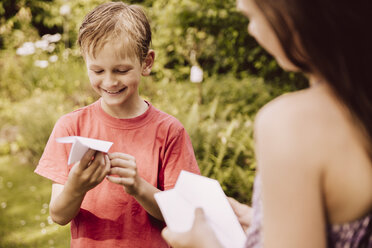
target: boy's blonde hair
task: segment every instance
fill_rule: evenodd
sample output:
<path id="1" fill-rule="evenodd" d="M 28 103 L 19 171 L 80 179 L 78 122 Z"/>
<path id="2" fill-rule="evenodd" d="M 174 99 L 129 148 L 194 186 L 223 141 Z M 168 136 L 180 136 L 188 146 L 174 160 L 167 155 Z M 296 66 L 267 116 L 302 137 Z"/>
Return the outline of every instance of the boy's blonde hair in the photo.
<path id="1" fill-rule="evenodd" d="M 151 41 L 151 29 L 147 18 L 142 8 L 136 5 L 128 5 L 122 2 L 109 2 L 98 6 L 86 15 L 79 30 L 78 43 L 84 57 L 89 54 L 95 57 L 96 55 L 108 41 L 118 43 L 122 49 L 120 49 L 120 56 L 137 57 L 141 64 L 147 55 Z"/>

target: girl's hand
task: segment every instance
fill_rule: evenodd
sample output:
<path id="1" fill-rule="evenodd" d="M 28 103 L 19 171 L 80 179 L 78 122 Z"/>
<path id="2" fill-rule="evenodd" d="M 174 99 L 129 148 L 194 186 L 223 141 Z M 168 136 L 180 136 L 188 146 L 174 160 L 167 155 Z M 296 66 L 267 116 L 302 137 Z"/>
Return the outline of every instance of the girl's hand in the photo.
<path id="1" fill-rule="evenodd" d="M 108 155 L 111 163 L 111 169 L 109 175 L 116 175 L 119 177 L 113 176 L 107 176 L 108 180 L 114 183 L 122 185 L 127 193 L 131 195 L 138 194 L 140 182 L 140 178 L 137 172 L 137 168 L 135 158 L 132 156 L 127 154 L 116 152 L 117 153 L 112 153 Z"/>
<path id="2" fill-rule="evenodd" d="M 101 152 L 89 149 L 85 154 L 81 160 L 73 165 L 72 169 L 70 170 L 68 180 L 65 186 L 69 187 L 74 192 L 79 195 L 85 194 L 88 191 L 93 188 L 101 182 L 108 175 L 110 168 L 110 161 L 107 155 Z"/>
<path id="3" fill-rule="evenodd" d="M 247 205 L 240 203 L 234 199 L 230 197 L 227 197 L 228 200 L 241 225 L 244 231 L 246 232 L 249 227 L 251 223 L 252 215 L 252 208 Z"/>
<path id="4" fill-rule="evenodd" d="M 182 233 L 178 233 L 170 231 L 167 227 L 163 229 L 162 234 L 163 238 L 174 248 L 211 248 L 209 247 L 218 248 L 222 246 L 217 239 L 211 227 L 207 223 L 204 212 L 200 207 L 195 210 L 195 217 L 193 225 L 190 231 Z"/>

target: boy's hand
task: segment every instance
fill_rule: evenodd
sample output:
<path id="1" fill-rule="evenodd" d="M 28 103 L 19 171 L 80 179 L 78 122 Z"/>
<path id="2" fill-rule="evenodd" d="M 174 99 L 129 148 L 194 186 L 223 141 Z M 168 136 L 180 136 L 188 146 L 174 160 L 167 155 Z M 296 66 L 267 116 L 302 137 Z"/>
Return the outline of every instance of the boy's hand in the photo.
<path id="1" fill-rule="evenodd" d="M 108 174 L 110 170 L 110 161 L 108 156 L 104 153 L 89 149 L 85 154 L 82 159 L 73 166 L 69 174 L 68 180 L 65 186 L 70 187 L 71 190 L 78 195 L 82 195 L 100 183 Z"/>
<path id="2" fill-rule="evenodd" d="M 122 185 L 127 193 L 131 195 L 134 195 L 138 193 L 139 186 L 140 182 L 140 178 L 137 172 L 137 168 L 135 158 L 132 156 L 127 154 L 116 152 L 117 153 L 112 153 L 108 155 L 110 160 L 111 166 L 110 175 L 116 175 L 119 177 L 113 176 L 107 176 L 108 180 L 114 183 Z"/>

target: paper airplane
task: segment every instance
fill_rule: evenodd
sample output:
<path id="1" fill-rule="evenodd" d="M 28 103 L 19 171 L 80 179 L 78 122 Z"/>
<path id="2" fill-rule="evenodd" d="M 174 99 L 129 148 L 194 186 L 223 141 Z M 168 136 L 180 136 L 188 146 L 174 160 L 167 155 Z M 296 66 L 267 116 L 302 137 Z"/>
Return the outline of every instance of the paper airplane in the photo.
<path id="1" fill-rule="evenodd" d="M 114 142 L 105 141 L 89 138 L 77 136 L 68 136 L 66 137 L 56 138 L 56 141 L 60 143 L 72 143 L 72 147 L 71 148 L 68 160 L 69 165 L 76 162 L 81 160 L 81 159 L 88 150 L 90 148 L 94 150 L 100 151 L 103 152 L 108 152 L 113 143 Z"/>
<path id="2" fill-rule="evenodd" d="M 195 208 L 200 207 L 204 210 L 208 223 L 212 228 L 221 244 L 227 248 L 240 248 L 244 247 L 246 236 L 218 181 L 212 179 L 184 171 L 182 170 L 174 188 L 170 190 L 159 192 L 154 195 L 167 225 L 169 229 L 175 232 L 185 232 L 191 229 L 194 219 L 194 214 Z"/>

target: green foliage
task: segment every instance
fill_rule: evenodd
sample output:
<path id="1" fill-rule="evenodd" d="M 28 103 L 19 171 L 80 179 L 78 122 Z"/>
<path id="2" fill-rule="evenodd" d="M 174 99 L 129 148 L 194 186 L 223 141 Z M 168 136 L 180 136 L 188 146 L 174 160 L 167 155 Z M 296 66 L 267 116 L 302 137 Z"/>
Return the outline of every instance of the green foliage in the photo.
<path id="1" fill-rule="evenodd" d="M 246 31 L 248 20 L 236 11 L 236 0 L 215 0 L 211 1 L 199 0 L 128 0 L 127 3 L 134 4 L 141 4 L 146 7 L 151 20 L 153 31 L 153 46 L 157 54 L 157 62 L 153 70 L 157 79 L 166 78 L 171 81 L 187 79 L 191 65 L 198 63 L 204 69 L 206 77 L 217 75 L 232 74 L 236 77 L 241 78 L 250 75 L 255 75 L 263 78 L 268 81 L 278 83 L 282 85 L 294 85 L 299 88 L 306 86 L 306 81 L 303 77 L 296 74 L 283 72 L 273 58 L 262 49 Z M 0 7 L 0 12 L 5 11 L 6 15 L 0 19 L 0 37 L 5 37 L 0 43 L 0 47 L 10 48 L 19 47 L 23 42 L 37 40 L 37 32 L 40 36 L 46 33 L 63 33 L 63 39 L 66 46 L 76 49 L 75 43 L 79 26 L 85 15 L 96 6 L 107 1 L 99 0 L 69 1 L 62 0 L 34 1 L 20 0 L 12 1 L 6 0 Z M 60 15 L 61 6 L 70 6 L 70 14 Z M 196 57 L 194 59 L 191 53 L 195 53 Z"/>
<path id="2" fill-rule="evenodd" d="M 76 1 L 54 0 L 4 0 L 0 5 L 0 13 L 4 12 L 5 16 L 1 15 L 0 22 L 0 37 L 3 37 L 0 43 L 0 48 L 4 48 L 7 49 L 21 46 L 23 42 L 30 41 L 35 41 L 40 36 L 46 34 L 63 33 L 63 39 L 69 48 L 74 45 L 77 35 L 78 28 L 84 17 L 87 13 L 89 11 L 99 4 L 107 2 L 103 0 L 88 0 Z M 62 15 L 61 10 L 61 6 L 69 6 L 70 12 Z"/>
<path id="3" fill-rule="evenodd" d="M 65 96 L 60 92 L 49 92 L 47 91 L 43 92 L 37 89 L 32 96 L 22 101 L 18 102 L 7 109 L 5 113 L 13 113 L 11 116 L 7 115 L 3 116 L 8 120 L 7 125 L 11 124 L 17 127 L 17 134 L 13 143 L 13 152 L 22 157 L 23 161 L 28 163 L 32 162 L 36 164 L 38 159 L 42 153 L 56 120 L 63 114 L 73 109 L 71 102 L 66 101 L 65 105 L 61 103 L 65 102 Z"/>
<path id="4" fill-rule="evenodd" d="M 0 69 L 3 73 L 0 76 L 0 154 L 16 154 L 21 157 L 23 161 L 28 162 L 32 161 L 35 164 L 40 157 L 55 122 L 61 115 L 70 111 L 80 106 L 91 103 L 94 99 L 85 72 L 85 67 L 81 59 L 72 55 L 67 56 L 66 52 L 54 54 L 60 58 L 55 62 L 49 62 L 46 68 L 36 67 L 35 62 L 40 59 L 44 59 L 48 60 L 50 53 L 36 50 L 36 53 L 28 56 L 20 56 L 14 55 L 14 51 L 4 51 L 0 56 L 4 62 L 0 63 Z"/>
<path id="5" fill-rule="evenodd" d="M 39 67 L 35 65 L 36 61 L 42 60 L 47 61 L 52 54 L 39 51 L 32 55 L 23 57 L 14 55 L 14 52 L 6 51 L 0 54 L 0 68 L 2 72 L 0 75 L 0 96 L 3 98 L 7 98 L 13 101 L 18 101 L 28 97 L 32 94 L 35 89 L 44 90 L 51 90 L 60 89 L 66 93 L 71 93 L 82 86 L 87 80 L 85 75 L 80 72 L 85 70 L 80 59 L 73 57 L 69 58 L 69 63 L 56 63 L 48 62 L 47 69 Z M 58 58 L 63 60 L 63 54 L 57 54 Z"/>
<path id="6" fill-rule="evenodd" d="M 174 80 L 183 80 L 188 77 L 190 65 L 200 64 L 207 76 L 231 74 L 239 78 L 249 75 L 255 75 L 282 85 L 291 84 L 302 88 L 305 84 L 305 79 L 293 73 L 285 73 L 279 67 L 275 60 L 260 47 L 247 31 L 248 20 L 236 10 L 236 0 L 215 0 L 211 1 L 201 0 L 156 0 L 150 9 L 154 33 L 154 47 L 158 54 L 158 64 L 154 67 L 158 77 L 170 78 Z M 192 53 L 196 53 L 196 60 L 192 57 Z"/>
<path id="7" fill-rule="evenodd" d="M 223 188 L 228 195 L 233 196 L 245 202 L 250 202 L 253 180 L 255 173 L 255 162 L 253 142 L 253 124 L 255 115 L 262 106 L 277 95 L 283 93 L 283 89 L 270 85 L 266 85 L 261 79 L 251 78 L 239 80 L 230 75 L 225 77 L 214 77 L 202 83 L 203 104 L 198 104 L 198 88 L 196 84 L 186 83 L 170 83 L 165 81 L 155 84 L 149 81 L 144 83 L 141 91 L 155 106 L 176 117 L 183 123 L 191 138 L 200 169 L 203 175 L 217 179 L 222 184 Z"/>
<path id="8" fill-rule="evenodd" d="M 13 248 L 36 248 L 49 248 L 53 247 L 58 248 L 63 248 L 68 247 L 70 242 L 69 225 L 62 227 L 53 223 L 49 215 L 49 204 L 51 188 L 51 182 L 33 173 L 33 167 L 21 164 L 18 160 L 7 156 L 1 156 L 0 161 L 0 247 Z"/>
<path id="9" fill-rule="evenodd" d="M 37 30 L 33 27 L 31 23 L 32 19 L 32 15 L 30 9 L 18 6 L 19 2 L 19 1 L 7 0 L 0 2 L 0 13 L 4 13 L 0 15 L 0 49 L 9 48 L 13 48 L 19 46 L 27 39 L 31 39 L 37 36 Z"/>

